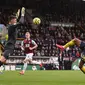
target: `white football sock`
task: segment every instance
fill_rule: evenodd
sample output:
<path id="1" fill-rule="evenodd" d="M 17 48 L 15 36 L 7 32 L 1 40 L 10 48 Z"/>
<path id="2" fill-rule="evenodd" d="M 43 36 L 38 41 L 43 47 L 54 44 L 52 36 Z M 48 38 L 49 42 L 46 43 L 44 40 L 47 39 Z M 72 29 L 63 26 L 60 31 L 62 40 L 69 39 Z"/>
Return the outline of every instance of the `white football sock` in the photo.
<path id="1" fill-rule="evenodd" d="M 23 70 L 24 73 L 27 67 L 27 63 L 24 63 Z"/>

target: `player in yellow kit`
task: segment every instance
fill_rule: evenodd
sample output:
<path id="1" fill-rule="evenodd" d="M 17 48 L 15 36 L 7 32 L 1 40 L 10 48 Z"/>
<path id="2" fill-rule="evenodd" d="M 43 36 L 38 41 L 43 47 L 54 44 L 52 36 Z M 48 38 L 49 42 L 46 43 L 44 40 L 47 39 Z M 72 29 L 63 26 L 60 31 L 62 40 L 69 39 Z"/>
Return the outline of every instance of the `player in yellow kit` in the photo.
<path id="1" fill-rule="evenodd" d="M 78 39 L 79 38 L 74 38 L 74 39 L 64 45 L 64 46 L 56 44 L 57 47 L 62 50 L 62 51 L 68 47 L 76 45 L 81 49 L 81 60 L 79 64 L 79 67 L 82 72 L 85 73 L 85 69 L 84 65 L 85 61 L 85 42 Z"/>

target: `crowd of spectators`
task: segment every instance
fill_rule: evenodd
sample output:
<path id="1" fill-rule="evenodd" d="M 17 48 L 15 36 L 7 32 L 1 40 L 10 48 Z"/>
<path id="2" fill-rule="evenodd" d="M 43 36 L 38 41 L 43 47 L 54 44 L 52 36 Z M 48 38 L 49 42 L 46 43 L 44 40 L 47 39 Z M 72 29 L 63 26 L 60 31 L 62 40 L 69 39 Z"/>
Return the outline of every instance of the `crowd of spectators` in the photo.
<path id="1" fill-rule="evenodd" d="M 84 26 L 85 17 L 78 14 L 77 15 L 72 17 L 73 16 L 67 16 L 57 15 L 56 11 L 53 15 L 51 14 L 47 14 L 43 17 L 42 21 L 44 23 L 39 26 L 35 26 L 35 28 L 31 27 L 31 25 L 30 24 L 26 25 L 21 25 L 19 28 L 18 26 L 17 33 L 18 31 L 17 36 L 19 38 L 25 38 L 24 34 L 25 34 L 26 31 L 29 31 L 31 34 L 31 38 L 36 41 L 36 42 L 38 45 L 38 46 L 37 50 L 34 50 L 35 56 L 49 56 L 47 57 L 52 56 L 59 56 L 60 52 L 60 50 L 56 47 L 56 43 L 63 45 L 72 39 L 76 37 L 80 39 L 85 40 L 84 35 L 85 37 L 85 34 L 83 30 L 82 31 L 81 27 L 79 27 L 76 25 L 73 27 L 64 27 L 56 26 L 58 27 L 52 26 L 50 26 L 51 22 L 55 22 L 58 23 L 56 22 L 69 23 L 73 23 L 75 24 L 74 20 L 75 21 L 77 21 L 77 23 L 79 26 L 82 26 L 82 23 Z M 68 56 L 75 57 L 80 57 L 80 50 L 79 48 L 75 46 L 76 47 L 71 48 L 68 50 L 63 51 L 63 56 L 66 57 L 70 57 Z M 20 40 L 17 40 L 15 47 L 15 49 L 13 55 L 14 56 L 23 56 L 25 55 L 23 51 L 20 48 L 20 44 L 21 44 Z M 5 11 L 1 10 L 3 11 L 0 14 L 0 23 L 4 23 L 3 24 L 7 23 L 6 20 L 7 22 L 6 18 L 7 20 L 6 16 L 8 16 L 14 12 L 12 11 L 11 11 L 8 13 L 9 10 L 3 10 Z"/>
<path id="2" fill-rule="evenodd" d="M 53 27 L 49 26 L 51 27 L 46 27 L 40 26 L 35 29 L 32 29 L 28 27 L 21 26 L 20 30 L 19 28 L 18 30 L 18 34 L 19 38 L 23 38 L 22 37 L 24 38 L 24 35 L 26 31 L 29 31 L 31 34 L 31 38 L 36 41 L 36 42 L 38 45 L 38 46 L 37 50 L 34 50 L 35 54 L 35 56 L 52 56 L 56 57 L 56 56 L 58 57 L 60 53 L 60 50 L 56 47 L 56 43 L 63 45 L 72 39 L 77 37 L 78 38 L 84 40 L 84 37 L 85 33 L 80 30 L 80 28 L 76 27 Z M 76 46 L 73 47 L 68 50 L 63 51 L 63 56 L 66 57 L 70 57 L 68 56 L 73 57 L 80 57 L 80 49 Z M 14 55 L 13 53 L 14 57 L 16 55 L 21 56 L 21 55 L 23 56 L 24 54 L 22 50 L 21 52 L 21 50 L 17 45 L 15 50 L 14 51 Z M 16 43 L 20 45 L 20 42 L 18 42 Z"/>

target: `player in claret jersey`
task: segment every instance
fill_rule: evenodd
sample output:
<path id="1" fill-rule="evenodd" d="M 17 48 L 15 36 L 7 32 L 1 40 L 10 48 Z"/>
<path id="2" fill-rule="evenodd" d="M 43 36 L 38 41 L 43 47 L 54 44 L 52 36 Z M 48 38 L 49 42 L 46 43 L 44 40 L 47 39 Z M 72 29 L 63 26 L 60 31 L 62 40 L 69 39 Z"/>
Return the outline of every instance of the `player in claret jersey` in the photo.
<path id="1" fill-rule="evenodd" d="M 34 40 L 30 39 L 30 33 L 28 32 L 27 31 L 25 35 L 26 39 L 23 40 L 21 45 L 21 49 L 24 50 L 25 54 L 26 54 L 26 58 L 24 60 L 24 64 L 23 69 L 20 73 L 20 74 L 24 74 L 27 67 L 28 62 L 29 63 L 32 63 L 33 51 L 34 49 L 38 47 L 38 46 Z"/>

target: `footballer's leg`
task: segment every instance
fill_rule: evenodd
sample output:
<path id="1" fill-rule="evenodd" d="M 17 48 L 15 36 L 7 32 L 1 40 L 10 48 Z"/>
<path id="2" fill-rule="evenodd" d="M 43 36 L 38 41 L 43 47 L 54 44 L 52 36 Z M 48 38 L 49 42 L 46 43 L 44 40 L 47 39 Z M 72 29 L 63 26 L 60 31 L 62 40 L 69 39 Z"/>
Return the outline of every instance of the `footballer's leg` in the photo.
<path id="1" fill-rule="evenodd" d="M 1 66 L 6 62 L 6 58 L 3 56 L 1 56 L 0 61 L 0 66 Z"/>
<path id="2" fill-rule="evenodd" d="M 81 71 L 85 74 L 85 68 L 84 63 L 85 63 L 81 58 L 80 64 L 79 62 L 79 67 Z"/>
<path id="3" fill-rule="evenodd" d="M 30 65 L 32 62 L 33 53 L 28 53 L 30 54 L 26 54 L 26 59 L 25 57 L 24 63 L 23 70 L 19 73 L 23 75 L 25 72 L 27 67 L 28 61 Z"/>
<path id="4" fill-rule="evenodd" d="M 0 42 L 0 66 L 1 66 L 6 62 L 6 58 L 3 56 L 2 55 L 4 48 L 4 47 Z"/>
<path id="5" fill-rule="evenodd" d="M 66 49 L 67 47 L 74 46 L 75 45 L 80 46 L 81 42 L 82 41 L 77 38 L 74 38 L 74 39 L 65 44 L 64 46 L 56 44 L 56 46 L 62 50 Z"/>
<path id="6" fill-rule="evenodd" d="M 23 62 L 24 63 L 23 70 L 19 73 L 22 75 L 24 75 L 25 71 L 27 67 L 27 64 L 28 62 L 26 58 Z"/>
<path id="7" fill-rule="evenodd" d="M 23 68 L 23 69 L 20 73 L 22 76 L 24 74 L 27 67 L 28 59 L 29 55 L 27 54 L 26 53 L 26 57 L 23 62 L 24 63 Z"/>
<path id="8" fill-rule="evenodd" d="M 12 54 L 13 53 L 13 49 L 8 49 L 4 51 L 3 56 L 1 56 L 0 62 L 0 66 L 1 66 L 6 63 L 7 58 L 8 60 L 9 54 Z"/>
<path id="9" fill-rule="evenodd" d="M 79 66 L 80 70 L 84 73 L 85 73 L 85 65 L 84 67 L 85 59 L 85 47 L 84 49 L 85 45 L 85 42 L 81 41 L 80 48 L 82 52 L 81 55 L 81 60 Z"/>
<path id="10" fill-rule="evenodd" d="M 1 58 L 3 53 L 4 47 L 0 42 L 0 60 Z"/>
<path id="11" fill-rule="evenodd" d="M 33 54 L 34 53 L 29 53 L 29 57 L 28 61 L 31 65 L 32 64 Z"/>

